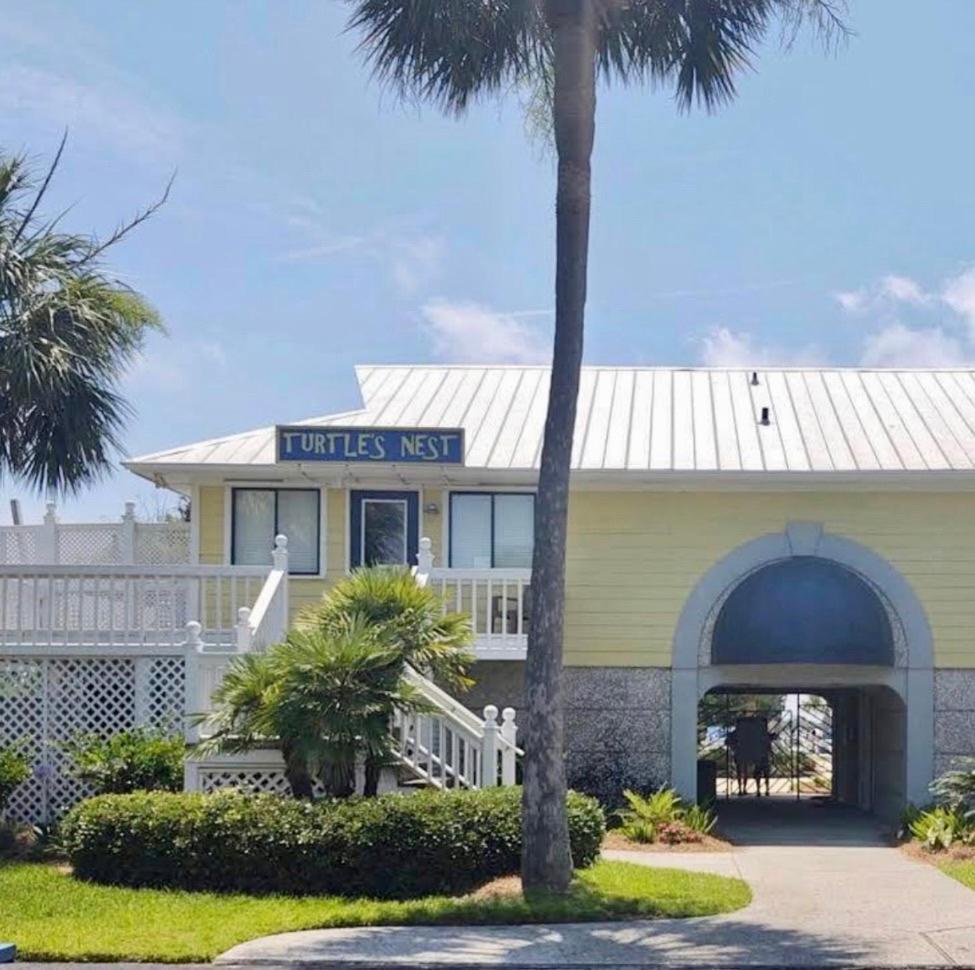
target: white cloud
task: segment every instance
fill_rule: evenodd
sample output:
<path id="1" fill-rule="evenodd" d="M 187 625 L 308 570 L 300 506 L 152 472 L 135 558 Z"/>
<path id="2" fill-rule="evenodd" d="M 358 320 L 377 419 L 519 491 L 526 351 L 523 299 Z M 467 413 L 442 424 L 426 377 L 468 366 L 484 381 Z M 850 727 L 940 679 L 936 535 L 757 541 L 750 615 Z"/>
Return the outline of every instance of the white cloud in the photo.
<path id="1" fill-rule="evenodd" d="M 961 341 L 947 333 L 940 327 L 912 329 L 901 323 L 894 323 L 865 338 L 861 362 L 867 367 L 947 367 L 961 365 L 969 355 Z"/>
<path id="2" fill-rule="evenodd" d="M 227 371 L 229 362 L 226 348 L 216 340 L 191 340 L 163 339 L 153 341 L 153 345 L 142 352 L 136 357 L 125 376 L 125 384 L 129 390 L 156 390 L 166 392 L 174 392 L 186 389 L 190 383 L 205 379 Z"/>
<path id="3" fill-rule="evenodd" d="M 327 261 L 337 256 L 349 256 L 375 260 L 386 267 L 395 286 L 402 292 L 409 295 L 434 281 L 440 274 L 446 253 L 446 245 L 442 236 L 430 233 L 401 231 L 384 228 L 365 233 L 336 234 L 328 226 L 313 200 L 293 200 L 296 211 L 286 218 L 286 224 L 309 240 L 309 244 L 288 250 L 275 257 L 278 262 L 318 262 Z"/>
<path id="4" fill-rule="evenodd" d="M 942 300 L 956 313 L 964 318 L 969 328 L 970 338 L 975 343 L 975 266 L 954 277 L 946 280 L 941 295 Z"/>
<path id="5" fill-rule="evenodd" d="M 743 331 L 734 331 L 726 327 L 716 327 L 701 339 L 699 358 L 704 365 L 715 367 L 737 367 L 781 365 L 789 366 L 820 363 L 823 356 L 812 346 L 795 349 L 756 345 L 751 334 Z"/>
<path id="6" fill-rule="evenodd" d="M 511 313 L 500 312 L 473 302 L 453 302 L 442 299 L 428 301 L 421 309 L 423 319 L 422 328 L 432 342 L 434 354 L 441 359 L 450 362 L 512 363 L 545 363 L 550 360 L 551 350 L 547 337 Z"/>
<path id="7" fill-rule="evenodd" d="M 187 135 L 185 123 L 173 114 L 151 106 L 126 93 L 122 85 L 86 82 L 48 71 L 11 63 L 0 70 L 0 112 L 8 116 L 18 116 L 41 122 L 54 128 L 69 128 L 75 138 L 96 139 L 121 153 L 168 167 L 179 157 Z"/>
<path id="8" fill-rule="evenodd" d="M 912 278 L 895 274 L 886 274 L 875 284 L 851 291 L 834 292 L 834 297 L 844 311 L 853 314 L 889 310 L 900 304 L 921 307 L 928 306 L 935 298 L 928 293 Z"/>

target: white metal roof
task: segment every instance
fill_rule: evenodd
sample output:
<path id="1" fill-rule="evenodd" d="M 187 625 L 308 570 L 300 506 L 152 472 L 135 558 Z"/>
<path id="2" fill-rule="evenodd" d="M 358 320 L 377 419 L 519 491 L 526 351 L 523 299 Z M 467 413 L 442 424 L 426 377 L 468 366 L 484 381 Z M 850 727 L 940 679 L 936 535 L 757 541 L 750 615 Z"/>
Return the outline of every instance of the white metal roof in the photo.
<path id="1" fill-rule="evenodd" d="M 975 370 L 723 369 L 602 367 L 583 367 L 572 468 L 585 472 L 787 473 L 968 471 L 975 469 Z M 548 368 L 533 366 L 417 366 L 357 366 L 363 408 L 310 419 L 299 424 L 399 427 L 463 427 L 466 434 L 466 468 L 505 471 L 538 469 L 549 378 Z M 274 426 L 131 459 L 126 465 L 141 474 L 177 469 L 274 467 Z M 769 408 L 769 424 L 761 423 L 762 408 Z"/>

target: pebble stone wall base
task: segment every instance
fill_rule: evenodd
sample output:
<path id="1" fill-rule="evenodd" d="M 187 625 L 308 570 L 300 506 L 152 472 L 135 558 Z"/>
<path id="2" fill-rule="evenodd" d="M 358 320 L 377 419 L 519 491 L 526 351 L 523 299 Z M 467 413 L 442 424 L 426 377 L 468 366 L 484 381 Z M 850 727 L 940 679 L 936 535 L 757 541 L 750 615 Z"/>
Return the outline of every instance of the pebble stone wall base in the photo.
<path id="1" fill-rule="evenodd" d="M 954 767 L 964 758 L 975 758 L 975 669 L 941 669 L 935 671 L 935 712 L 934 716 L 935 752 L 935 776 Z"/>

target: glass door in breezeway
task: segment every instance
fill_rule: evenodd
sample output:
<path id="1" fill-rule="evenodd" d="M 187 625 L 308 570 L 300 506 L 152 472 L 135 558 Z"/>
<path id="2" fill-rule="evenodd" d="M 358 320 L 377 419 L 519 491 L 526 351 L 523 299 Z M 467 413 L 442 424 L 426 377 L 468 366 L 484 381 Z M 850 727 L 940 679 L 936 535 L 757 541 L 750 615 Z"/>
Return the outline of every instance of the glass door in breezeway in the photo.
<path id="1" fill-rule="evenodd" d="M 829 701 L 822 696 L 795 692 L 782 694 L 715 692 L 707 694 L 699 705 L 698 728 L 698 760 L 714 764 L 705 774 L 714 773 L 714 793 L 717 798 L 756 797 L 756 784 L 760 785 L 761 795 L 796 798 L 829 797 L 833 794 L 833 717 Z"/>

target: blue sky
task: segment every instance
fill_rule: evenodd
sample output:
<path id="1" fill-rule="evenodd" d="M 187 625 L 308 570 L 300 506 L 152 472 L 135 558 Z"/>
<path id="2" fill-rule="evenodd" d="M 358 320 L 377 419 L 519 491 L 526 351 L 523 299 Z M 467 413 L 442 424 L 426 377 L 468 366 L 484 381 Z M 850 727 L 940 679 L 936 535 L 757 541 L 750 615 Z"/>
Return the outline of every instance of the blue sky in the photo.
<path id="1" fill-rule="evenodd" d="M 129 454 L 347 408 L 357 402 L 352 366 L 358 362 L 544 360 L 552 322 L 553 163 L 527 134 L 518 97 L 482 103 L 459 121 L 428 108 L 403 105 L 372 83 L 343 27 L 346 9 L 338 0 L 163 2 L 7 0 L 0 23 L 0 146 L 49 158 L 65 125 L 70 138 L 50 209 L 71 205 L 69 228 L 107 230 L 158 195 L 173 169 L 178 172 L 170 203 L 112 254 L 113 268 L 159 307 L 169 336 L 153 337 L 124 386 L 138 413 L 125 434 Z M 849 22 L 857 34 L 833 55 L 805 36 L 787 53 L 772 42 L 740 85 L 739 99 L 715 115 L 678 115 L 668 91 L 615 88 L 599 91 L 586 360 L 590 363 L 676 364 L 805 363 L 912 365 L 975 362 L 975 7 L 973 0 L 852 0 Z M 151 487 L 122 472 L 62 507 L 65 519 L 116 518 L 125 498 L 135 497 L 145 513 L 158 505 Z M 42 503 L 20 492 L 29 518 L 36 521 Z"/>

